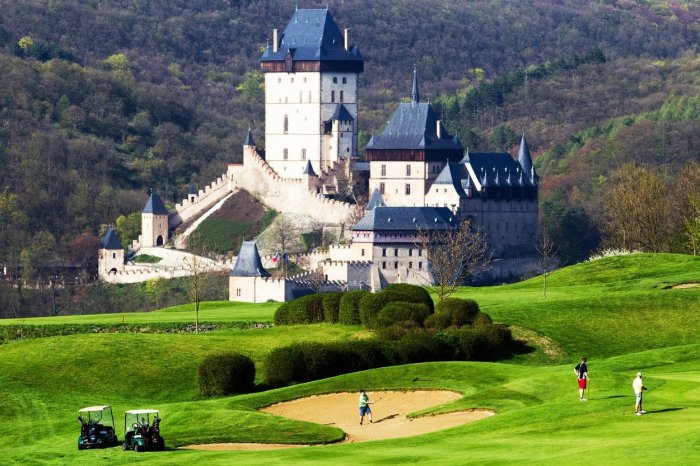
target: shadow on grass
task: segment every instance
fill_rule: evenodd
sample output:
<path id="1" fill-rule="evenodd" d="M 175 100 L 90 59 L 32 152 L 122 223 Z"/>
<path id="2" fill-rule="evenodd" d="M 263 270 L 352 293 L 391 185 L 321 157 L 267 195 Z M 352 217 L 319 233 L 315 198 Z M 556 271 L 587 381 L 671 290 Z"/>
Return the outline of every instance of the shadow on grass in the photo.
<path id="1" fill-rule="evenodd" d="M 674 408 L 668 408 L 656 410 L 651 410 L 647 411 L 647 414 L 658 413 L 671 412 L 675 411 L 679 411 L 684 409 L 686 408 L 680 408 L 676 407 Z"/>
<path id="2" fill-rule="evenodd" d="M 522 340 L 513 340 L 508 347 L 508 349 L 512 356 L 517 355 L 523 355 L 532 353 L 536 351 L 536 348 L 532 347 Z"/>

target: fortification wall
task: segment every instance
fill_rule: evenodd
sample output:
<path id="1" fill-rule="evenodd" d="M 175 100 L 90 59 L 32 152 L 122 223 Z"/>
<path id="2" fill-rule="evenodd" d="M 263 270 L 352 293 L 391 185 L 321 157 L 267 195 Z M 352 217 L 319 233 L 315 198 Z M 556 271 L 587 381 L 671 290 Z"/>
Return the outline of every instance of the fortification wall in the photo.
<path id="1" fill-rule="evenodd" d="M 199 190 L 192 201 L 188 198 L 183 199 L 183 201 L 175 206 L 175 213 L 172 213 L 169 218 L 169 227 L 172 229 L 184 222 L 194 219 L 209 209 L 213 205 L 221 200 L 228 194 L 232 192 L 232 184 L 228 173 L 225 173 L 216 180 L 204 188 Z"/>
<path id="2" fill-rule="evenodd" d="M 354 205 L 329 199 L 320 194 L 309 191 L 308 186 L 308 180 L 301 179 L 301 172 L 298 178 L 281 178 L 252 148 L 246 147 L 244 151 L 244 161 L 243 165 L 230 164 L 227 173 L 235 187 L 246 190 L 259 199 L 266 205 L 278 211 L 309 216 L 320 223 L 337 225 L 345 223 Z"/>
<path id="3" fill-rule="evenodd" d="M 192 275 L 192 271 L 188 266 L 167 267 L 136 265 L 126 265 L 124 270 L 116 273 L 108 274 L 102 277 L 105 282 L 116 284 L 124 284 L 137 283 L 160 278 L 165 278 L 167 279 L 179 277 L 184 277 Z M 206 268 L 209 271 L 227 271 L 231 270 L 235 261 L 235 257 L 231 260 L 226 260 L 219 262 L 208 264 Z"/>

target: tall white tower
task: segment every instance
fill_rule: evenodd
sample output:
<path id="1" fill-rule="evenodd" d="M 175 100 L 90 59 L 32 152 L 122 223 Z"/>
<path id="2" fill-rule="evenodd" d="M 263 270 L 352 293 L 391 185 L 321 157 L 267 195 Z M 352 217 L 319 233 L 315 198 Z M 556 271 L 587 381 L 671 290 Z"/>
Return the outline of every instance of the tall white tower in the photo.
<path id="1" fill-rule="evenodd" d="M 296 11 L 282 34 L 273 29 L 273 39 L 260 59 L 262 70 L 265 76 L 265 160 L 281 177 L 299 178 L 309 162 L 315 172 L 321 175 L 341 162 L 356 159 L 357 152 L 358 76 L 363 70 L 364 60 L 357 47 L 349 45 L 348 29 L 342 33 L 327 9 L 301 9 Z"/>

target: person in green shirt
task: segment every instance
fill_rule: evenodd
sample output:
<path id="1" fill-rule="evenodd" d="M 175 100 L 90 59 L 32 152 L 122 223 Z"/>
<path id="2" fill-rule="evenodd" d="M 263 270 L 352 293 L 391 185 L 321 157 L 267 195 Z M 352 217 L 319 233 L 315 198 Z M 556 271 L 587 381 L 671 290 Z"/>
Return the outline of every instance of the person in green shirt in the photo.
<path id="1" fill-rule="evenodd" d="M 360 425 L 362 425 L 365 414 L 367 414 L 369 418 L 369 422 L 371 423 L 373 422 L 372 417 L 372 412 L 369 405 L 372 403 L 364 390 L 360 390 L 359 402 L 360 420 Z"/>

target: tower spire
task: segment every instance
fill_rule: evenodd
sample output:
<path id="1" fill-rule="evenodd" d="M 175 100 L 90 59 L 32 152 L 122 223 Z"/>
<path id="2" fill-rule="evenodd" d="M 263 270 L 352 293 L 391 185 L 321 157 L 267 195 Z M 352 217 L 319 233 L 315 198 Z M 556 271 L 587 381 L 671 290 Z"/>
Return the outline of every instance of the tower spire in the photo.
<path id="1" fill-rule="evenodd" d="M 411 95 L 412 99 L 412 103 L 419 103 L 419 93 L 418 89 L 417 76 L 416 66 L 414 63 L 413 78 L 412 94 Z"/>

